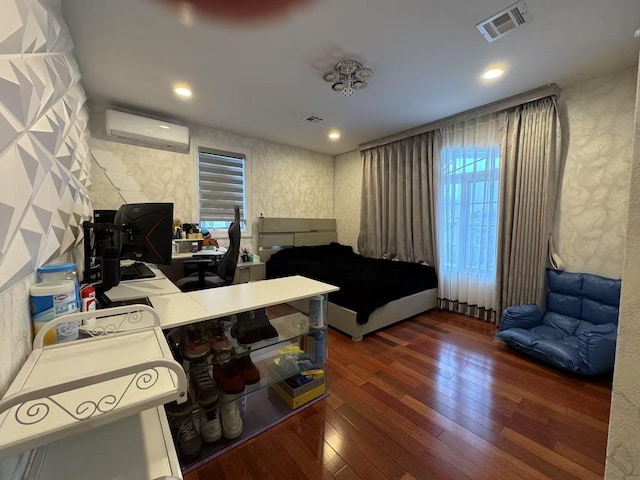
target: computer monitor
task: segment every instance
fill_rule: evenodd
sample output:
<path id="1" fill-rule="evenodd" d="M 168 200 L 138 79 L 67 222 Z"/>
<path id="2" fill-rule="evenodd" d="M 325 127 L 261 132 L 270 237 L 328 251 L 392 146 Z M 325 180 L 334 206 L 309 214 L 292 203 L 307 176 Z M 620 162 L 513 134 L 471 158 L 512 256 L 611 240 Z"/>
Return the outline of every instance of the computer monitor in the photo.
<path id="1" fill-rule="evenodd" d="M 173 203 L 141 203 L 137 204 L 125 204 L 121 206 L 115 217 L 114 224 L 120 231 L 116 236 L 116 247 L 120 249 L 120 259 L 132 259 L 137 261 L 167 265 L 171 265 L 173 222 Z"/>

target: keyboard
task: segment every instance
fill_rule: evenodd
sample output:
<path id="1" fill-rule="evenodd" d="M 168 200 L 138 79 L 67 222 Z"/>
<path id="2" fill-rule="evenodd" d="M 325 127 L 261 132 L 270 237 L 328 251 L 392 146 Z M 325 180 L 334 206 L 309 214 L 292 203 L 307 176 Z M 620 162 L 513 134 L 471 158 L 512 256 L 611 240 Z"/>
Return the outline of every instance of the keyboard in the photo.
<path id="1" fill-rule="evenodd" d="M 137 263 L 139 262 L 129 265 L 120 267 L 120 280 L 123 281 L 140 279 L 153 278 L 157 275 L 147 266 L 143 263 Z"/>

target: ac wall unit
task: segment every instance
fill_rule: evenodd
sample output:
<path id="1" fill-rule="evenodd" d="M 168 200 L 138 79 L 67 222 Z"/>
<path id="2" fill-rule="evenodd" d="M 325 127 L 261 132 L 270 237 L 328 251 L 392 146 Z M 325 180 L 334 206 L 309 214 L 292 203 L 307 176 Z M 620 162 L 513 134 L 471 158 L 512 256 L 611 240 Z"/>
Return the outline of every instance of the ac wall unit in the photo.
<path id="1" fill-rule="evenodd" d="M 187 127 L 162 121 L 130 114 L 113 110 L 106 110 L 105 119 L 106 133 L 108 137 L 127 140 L 144 146 L 182 149 L 189 149 L 189 131 Z"/>

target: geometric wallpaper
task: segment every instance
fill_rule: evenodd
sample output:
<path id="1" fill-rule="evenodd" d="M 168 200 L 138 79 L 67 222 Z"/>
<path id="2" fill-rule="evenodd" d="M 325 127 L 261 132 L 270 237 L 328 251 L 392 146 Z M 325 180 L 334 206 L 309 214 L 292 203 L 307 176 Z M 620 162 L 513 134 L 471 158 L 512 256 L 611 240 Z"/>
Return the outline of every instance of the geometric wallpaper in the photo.
<path id="1" fill-rule="evenodd" d="M 37 267 L 75 249 L 82 241 L 82 221 L 90 216 L 92 211 L 88 190 L 90 183 L 88 153 L 88 114 L 85 94 L 80 82 L 79 70 L 72 53 L 73 45 L 60 11 L 60 2 L 55 0 L 2 0 L 2 14 L 0 18 L 0 225 L 0 294 L 8 288 L 33 274 Z"/>

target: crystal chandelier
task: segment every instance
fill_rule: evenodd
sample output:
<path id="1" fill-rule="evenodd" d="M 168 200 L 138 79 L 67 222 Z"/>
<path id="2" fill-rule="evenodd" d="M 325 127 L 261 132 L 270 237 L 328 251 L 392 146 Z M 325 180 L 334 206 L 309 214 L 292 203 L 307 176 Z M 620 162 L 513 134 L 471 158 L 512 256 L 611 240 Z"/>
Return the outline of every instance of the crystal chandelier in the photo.
<path id="1" fill-rule="evenodd" d="M 373 70 L 363 67 L 361 63 L 354 60 L 344 60 L 339 62 L 335 65 L 334 69 L 323 74 L 323 79 L 328 82 L 332 83 L 332 90 L 339 92 L 346 96 L 352 96 L 354 91 L 366 89 L 367 85 L 367 80 L 373 76 Z"/>

